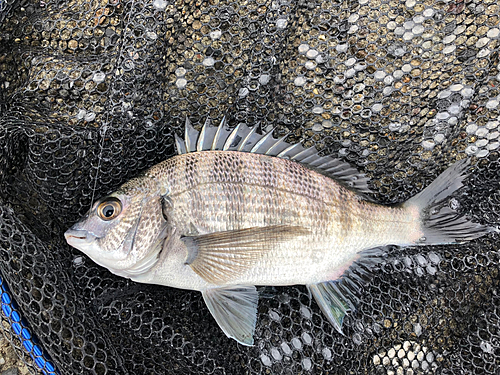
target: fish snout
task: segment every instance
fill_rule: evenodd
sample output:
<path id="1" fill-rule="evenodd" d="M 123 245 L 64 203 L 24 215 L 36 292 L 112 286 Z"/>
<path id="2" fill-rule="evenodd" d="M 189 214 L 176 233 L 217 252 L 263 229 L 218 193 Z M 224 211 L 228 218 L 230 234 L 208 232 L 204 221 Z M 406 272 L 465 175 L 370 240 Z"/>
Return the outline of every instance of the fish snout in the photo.
<path id="1" fill-rule="evenodd" d="M 83 245 L 88 245 L 96 240 L 97 237 L 86 230 L 76 229 L 71 228 L 66 231 L 64 235 L 68 244 L 72 246 L 77 248 Z"/>

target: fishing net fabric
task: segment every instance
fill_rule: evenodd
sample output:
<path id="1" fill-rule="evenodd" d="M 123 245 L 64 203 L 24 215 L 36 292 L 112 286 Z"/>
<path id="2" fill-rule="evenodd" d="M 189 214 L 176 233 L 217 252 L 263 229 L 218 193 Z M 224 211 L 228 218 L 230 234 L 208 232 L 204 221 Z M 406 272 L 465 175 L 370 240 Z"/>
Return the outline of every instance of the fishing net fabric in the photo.
<path id="1" fill-rule="evenodd" d="M 452 162 L 467 156 L 475 166 L 466 189 L 447 203 L 483 224 L 497 225 L 500 221 L 499 162 L 499 67 L 500 9 L 496 1 L 379 0 L 333 1 L 246 0 L 239 1 L 1 0 L 0 9 L 0 271 L 32 331 L 61 374 L 255 374 L 259 373 L 414 374 L 496 374 L 500 365 L 499 236 L 492 234 L 467 244 L 393 250 L 369 278 L 364 275 L 358 310 L 345 318 L 343 337 L 332 328 L 304 287 L 262 287 L 254 347 L 244 347 L 225 337 L 208 312 L 199 293 L 131 282 L 108 272 L 66 244 L 61 234 L 87 211 L 93 201 L 149 167 L 174 154 L 173 133 L 181 134 L 186 116 L 198 127 L 208 118 L 217 123 L 225 115 L 232 126 L 242 122 L 265 130 L 275 126 L 277 136 L 290 132 L 289 142 L 301 141 L 355 164 L 370 177 L 375 200 L 388 204 L 402 202 L 421 190 Z"/>

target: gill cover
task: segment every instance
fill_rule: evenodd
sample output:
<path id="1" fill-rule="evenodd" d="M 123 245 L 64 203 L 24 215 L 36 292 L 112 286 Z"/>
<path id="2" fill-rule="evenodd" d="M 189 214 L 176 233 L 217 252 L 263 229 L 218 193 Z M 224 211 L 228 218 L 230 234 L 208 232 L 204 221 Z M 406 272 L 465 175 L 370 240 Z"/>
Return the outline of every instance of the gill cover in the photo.
<path id="1" fill-rule="evenodd" d="M 76 224 L 65 233 L 66 238 L 69 244 L 85 253 L 98 264 L 107 268 L 116 275 L 130 278 L 147 271 L 156 263 L 164 242 L 168 235 L 167 222 L 162 211 L 161 197 L 153 192 L 145 189 L 135 189 L 133 184 L 128 183 L 123 185 L 120 191 L 102 199 L 96 203 L 83 220 Z"/>

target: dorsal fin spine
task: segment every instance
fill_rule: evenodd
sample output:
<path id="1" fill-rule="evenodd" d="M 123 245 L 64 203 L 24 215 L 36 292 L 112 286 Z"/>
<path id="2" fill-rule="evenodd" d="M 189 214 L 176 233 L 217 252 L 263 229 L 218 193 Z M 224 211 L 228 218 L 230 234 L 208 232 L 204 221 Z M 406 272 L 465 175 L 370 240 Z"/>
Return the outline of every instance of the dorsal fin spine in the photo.
<path id="1" fill-rule="evenodd" d="M 205 138 L 207 137 L 208 128 L 210 125 L 210 120 L 211 119 L 207 118 L 203 126 L 198 138 L 197 145 L 197 151 L 203 151 L 204 149 Z"/>
<path id="2" fill-rule="evenodd" d="M 266 142 L 269 138 L 270 137 L 272 137 L 272 134 L 273 130 L 271 130 L 271 131 L 265 134 L 253 147 L 250 151 L 250 153 L 255 153 L 258 151 L 262 144 Z"/>
<path id="3" fill-rule="evenodd" d="M 248 135 L 245 137 L 241 143 L 240 148 L 239 146 L 238 151 L 243 151 L 243 150 L 245 146 L 252 136 L 256 131 L 257 130 L 257 126 L 254 126 L 250 131 Z"/>
<path id="4" fill-rule="evenodd" d="M 200 132 L 195 130 L 188 118 L 186 118 L 185 129 L 185 138 L 183 142 L 176 134 L 175 143 L 179 154 L 197 151 L 204 151 L 215 150 L 249 152 L 290 159 L 315 169 L 338 181 L 345 186 L 361 193 L 371 193 L 368 184 L 368 178 L 344 161 L 327 156 L 320 156 L 318 150 L 313 146 L 306 149 L 301 143 L 290 145 L 284 141 L 288 135 L 280 138 L 273 138 L 274 129 L 262 135 L 256 134 L 257 126 L 250 128 L 242 122 L 232 130 L 227 127 L 227 120 L 225 115 L 218 127 L 211 126 L 209 118 L 206 120 Z"/>
<path id="5" fill-rule="evenodd" d="M 280 153 L 275 153 L 275 149 L 276 150 L 282 145 L 288 145 L 284 141 L 288 134 L 287 134 L 276 141 L 274 145 L 270 147 L 268 151 L 266 153 L 267 155 L 271 155 L 275 156 L 279 154 Z"/>
<path id="6" fill-rule="evenodd" d="M 241 127 L 241 123 L 237 125 L 230 134 L 225 143 L 223 147 L 223 150 L 226 151 L 230 148 L 231 145 L 238 133 Z"/>
<path id="7" fill-rule="evenodd" d="M 175 135 L 175 140 L 177 152 L 179 155 L 187 153 L 186 147 L 185 145 L 185 141 L 180 137 L 176 134 Z"/>

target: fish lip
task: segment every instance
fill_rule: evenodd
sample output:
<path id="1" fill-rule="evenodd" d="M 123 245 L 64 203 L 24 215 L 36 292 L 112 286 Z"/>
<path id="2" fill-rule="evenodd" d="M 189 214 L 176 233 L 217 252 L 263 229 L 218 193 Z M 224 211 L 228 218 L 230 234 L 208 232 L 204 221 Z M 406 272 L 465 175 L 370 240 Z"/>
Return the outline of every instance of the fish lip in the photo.
<path id="1" fill-rule="evenodd" d="M 72 246 L 80 244 L 89 244 L 93 242 L 97 239 L 97 237 L 91 233 L 85 230 L 72 229 L 68 229 L 64 234 L 65 237 L 68 244 L 72 245 Z"/>

